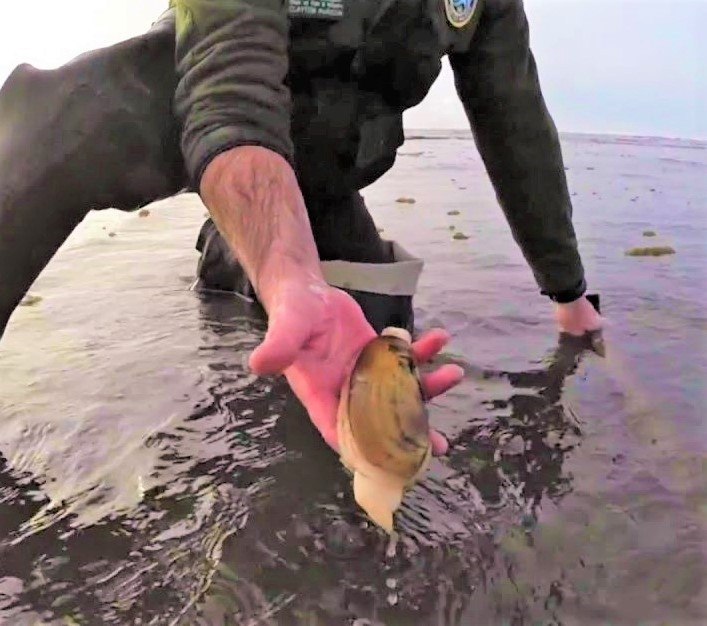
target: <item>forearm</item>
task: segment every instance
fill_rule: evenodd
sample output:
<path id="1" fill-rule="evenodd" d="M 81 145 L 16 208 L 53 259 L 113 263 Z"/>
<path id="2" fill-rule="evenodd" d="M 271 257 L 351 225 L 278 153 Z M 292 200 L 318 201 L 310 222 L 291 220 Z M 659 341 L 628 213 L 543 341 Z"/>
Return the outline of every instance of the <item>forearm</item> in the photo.
<path id="1" fill-rule="evenodd" d="M 541 91 L 535 62 L 529 47 L 528 25 L 520 0 L 488 0 L 471 53 L 451 57 L 458 91 L 466 109 L 477 144 L 513 234 L 530 266 L 542 291 L 568 299 L 584 290 L 584 273 L 572 220 L 572 209 L 557 130 L 547 110 Z"/>
<path id="2" fill-rule="evenodd" d="M 219 230 L 245 270 L 266 310 L 270 309 L 279 289 L 291 281 L 324 284 L 317 251 L 304 201 L 293 170 L 285 159 L 265 148 L 244 146 L 222 153 L 210 162 L 201 180 L 201 196 Z"/>
<path id="3" fill-rule="evenodd" d="M 292 168 L 293 148 L 290 133 L 290 98 L 285 82 L 288 68 L 288 28 L 287 5 L 280 0 L 171 0 L 177 9 L 177 36 L 176 55 L 179 82 L 175 97 L 175 111 L 182 124 L 182 149 L 192 189 L 199 192 L 217 227 L 246 272 L 264 306 L 268 309 L 276 287 L 292 279 L 319 279 L 319 261 L 304 203 Z"/>
<path id="4" fill-rule="evenodd" d="M 522 111 L 509 108 L 498 110 L 495 106 L 479 107 L 475 118 L 476 140 L 510 228 L 542 291 L 549 294 L 583 289 L 584 272 L 572 219 L 572 207 L 567 185 L 559 139 L 553 122 L 546 112 L 544 103 L 531 96 L 520 98 L 516 104 Z"/>

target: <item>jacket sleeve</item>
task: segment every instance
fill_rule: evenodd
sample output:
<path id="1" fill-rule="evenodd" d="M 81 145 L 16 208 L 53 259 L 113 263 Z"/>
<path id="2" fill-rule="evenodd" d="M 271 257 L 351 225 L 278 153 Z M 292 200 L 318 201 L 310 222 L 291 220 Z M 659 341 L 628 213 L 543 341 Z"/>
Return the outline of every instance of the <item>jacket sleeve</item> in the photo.
<path id="1" fill-rule="evenodd" d="M 285 0 L 169 0 L 177 15 L 176 63 L 178 78 L 174 107 L 182 128 L 181 146 L 192 188 L 198 190 L 202 174 L 211 160 L 220 153 L 237 146 L 254 145 L 265 147 L 278 153 L 292 163 L 293 151 L 290 135 L 290 95 L 285 83 L 288 67 L 288 27 L 287 4 Z"/>
<path id="2" fill-rule="evenodd" d="M 535 61 L 529 46 L 529 29 L 522 0 L 486 0 L 469 52 L 450 54 L 450 63 L 454 72 L 456 88 L 469 119 L 476 143 L 514 237 L 531 268 L 542 293 L 560 302 L 569 302 L 581 296 L 587 288 L 572 221 L 572 210 L 557 129 L 547 110 L 541 91 Z"/>

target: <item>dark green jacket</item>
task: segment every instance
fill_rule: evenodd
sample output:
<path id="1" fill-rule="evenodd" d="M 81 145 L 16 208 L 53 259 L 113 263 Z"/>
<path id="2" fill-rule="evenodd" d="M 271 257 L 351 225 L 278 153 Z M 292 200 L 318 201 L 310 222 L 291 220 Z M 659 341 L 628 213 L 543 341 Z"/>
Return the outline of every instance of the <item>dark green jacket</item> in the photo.
<path id="1" fill-rule="evenodd" d="M 212 156 L 237 145 L 263 145 L 281 154 L 294 165 L 305 197 L 338 197 L 371 184 L 392 167 L 398 147 L 404 142 L 402 113 L 423 100 L 441 70 L 441 59 L 447 54 L 455 75 L 456 89 L 467 113 L 474 137 L 513 233 L 542 291 L 562 300 L 572 300 L 584 291 L 584 276 L 571 219 L 572 211 L 557 132 L 545 105 L 529 43 L 529 29 L 521 0 L 288 0 L 170 0 L 177 10 L 177 68 L 180 80 L 174 103 L 183 128 L 182 147 L 194 189 Z M 455 6 L 460 23 L 453 26 Z"/>

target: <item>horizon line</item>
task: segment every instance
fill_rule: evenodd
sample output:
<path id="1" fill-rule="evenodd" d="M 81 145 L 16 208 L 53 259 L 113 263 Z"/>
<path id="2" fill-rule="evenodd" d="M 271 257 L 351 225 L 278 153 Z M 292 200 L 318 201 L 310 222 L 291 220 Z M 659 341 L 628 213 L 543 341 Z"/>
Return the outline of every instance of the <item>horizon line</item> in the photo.
<path id="1" fill-rule="evenodd" d="M 561 130 L 557 129 L 560 135 L 572 135 L 595 136 L 634 138 L 639 139 L 657 139 L 679 141 L 688 141 L 707 142 L 707 135 L 699 136 L 687 136 L 673 135 L 647 134 L 628 132 L 606 131 L 583 131 Z M 429 128 L 417 127 L 405 127 L 404 131 L 418 132 L 422 133 L 427 132 L 467 132 L 471 134 L 470 127 Z"/>

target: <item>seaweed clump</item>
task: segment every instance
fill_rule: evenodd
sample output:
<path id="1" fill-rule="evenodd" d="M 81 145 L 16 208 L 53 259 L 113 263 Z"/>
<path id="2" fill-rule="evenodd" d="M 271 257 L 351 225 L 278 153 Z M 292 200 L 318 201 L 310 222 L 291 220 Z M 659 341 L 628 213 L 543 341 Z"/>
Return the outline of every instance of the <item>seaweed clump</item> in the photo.
<path id="1" fill-rule="evenodd" d="M 627 250 L 625 254 L 628 256 L 640 257 L 651 256 L 655 257 L 675 254 L 675 250 L 669 246 L 655 246 L 653 247 L 638 247 Z"/>
<path id="2" fill-rule="evenodd" d="M 38 295 L 31 294 L 27 294 L 21 301 L 18 306 L 29 307 L 34 306 L 42 301 L 42 297 Z"/>

